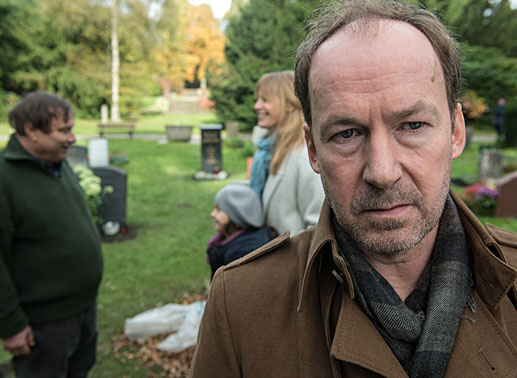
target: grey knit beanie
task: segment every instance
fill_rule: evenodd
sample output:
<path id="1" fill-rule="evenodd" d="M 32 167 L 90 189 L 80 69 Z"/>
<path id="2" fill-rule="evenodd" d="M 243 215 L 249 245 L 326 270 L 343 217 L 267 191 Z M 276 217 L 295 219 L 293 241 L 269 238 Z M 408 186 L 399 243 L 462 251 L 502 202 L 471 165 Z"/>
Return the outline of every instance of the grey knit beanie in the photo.
<path id="1" fill-rule="evenodd" d="M 262 227 L 264 222 L 262 207 L 257 194 L 249 186 L 241 184 L 229 184 L 221 189 L 217 194 L 215 198 L 216 205 L 237 225 L 241 227 Z"/>

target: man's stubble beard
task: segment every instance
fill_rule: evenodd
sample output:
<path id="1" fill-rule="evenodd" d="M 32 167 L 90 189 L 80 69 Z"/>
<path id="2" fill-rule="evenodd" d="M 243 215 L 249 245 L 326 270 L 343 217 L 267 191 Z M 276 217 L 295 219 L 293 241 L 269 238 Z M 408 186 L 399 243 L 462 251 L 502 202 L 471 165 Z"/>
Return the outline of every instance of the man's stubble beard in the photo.
<path id="1" fill-rule="evenodd" d="M 388 188 L 382 189 L 369 185 L 365 191 L 357 198 L 353 199 L 349 209 L 340 209 L 329 189 L 325 174 L 321 170 L 321 177 L 327 201 L 332 209 L 341 228 L 348 233 L 363 251 L 369 251 L 376 254 L 391 257 L 397 256 L 417 246 L 439 223 L 449 189 L 452 160 L 449 156 L 448 166 L 443 178 L 438 195 L 426 204 L 423 197 L 414 184 L 401 184 Z M 417 221 L 411 224 L 411 220 L 385 219 L 369 219 L 367 229 L 355 219 L 363 211 L 367 209 L 386 208 L 398 204 L 410 204 L 415 207 L 420 215 Z M 389 236 L 382 237 L 377 233 L 390 231 L 397 232 L 404 232 L 406 238 L 399 240 L 395 240 Z"/>

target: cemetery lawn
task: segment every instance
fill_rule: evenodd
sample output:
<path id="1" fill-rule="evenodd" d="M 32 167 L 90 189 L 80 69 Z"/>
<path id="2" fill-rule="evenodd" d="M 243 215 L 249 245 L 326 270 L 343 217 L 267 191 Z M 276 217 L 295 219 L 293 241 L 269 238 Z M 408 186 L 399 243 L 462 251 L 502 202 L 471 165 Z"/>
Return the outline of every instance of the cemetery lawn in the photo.
<path id="1" fill-rule="evenodd" d="M 89 377 L 94 378 L 112 378 L 117 377 L 140 378 L 160 375 L 160 369 L 147 367 L 131 353 L 125 353 L 121 358 L 113 349 L 113 339 L 121 335 L 125 319 L 156 306 L 181 301 L 185 293 L 192 294 L 206 293 L 211 271 L 205 261 L 206 244 L 213 233 L 213 226 L 209 214 L 213 207 L 214 196 L 220 188 L 234 180 L 245 180 L 246 164 L 243 152 L 250 148 L 223 147 L 223 169 L 231 174 L 227 181 L 215 182 L 195 182 L 190 178 L 200 167 L 200 146 L 183 143 L 171 143 L 160 145 L 153 141 L 135 139 L 131 140 L 109 139 L 110 154 L 125 154 L 129 159 L 129 163 L 120 167 L 128 172 L 128 202 L 127 217 L 130 230 L 136 230 L 136 239 L 113 243 L 103 243 L 104 263 L 104 275 L 99 292 L 99 329 L 98 360 Z M 452 177 L 476 175 L 479 146 L 475 144 L 453 163 Z M 482 218 L 482 222 L 488 222 L 517 232 L 517 219 Z M 0 364 L 8 363 L 8 354 L 0 349 Z M 517 158 L 517 149 L 505 150 L 505 155 Z M 130 352 L 136 353 L 137 349 L 131 347 Z M 6 143 L 0 140 L 0 149 Z M 86 145 L 84 140 L 77 143 Z M 456 187 L 458 193 L 461 188 Z"/>

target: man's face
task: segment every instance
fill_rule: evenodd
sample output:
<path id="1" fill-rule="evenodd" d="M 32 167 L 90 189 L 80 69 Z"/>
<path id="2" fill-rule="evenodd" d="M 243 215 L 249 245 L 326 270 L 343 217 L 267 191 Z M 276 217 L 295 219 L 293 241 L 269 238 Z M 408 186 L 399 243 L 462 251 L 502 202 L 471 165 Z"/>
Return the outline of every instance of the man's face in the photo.
<path id="1" fill-rule="evenodd" d="M 38 129 L 32 129 L 31 134 L 35 139 L 34 148 L 33 152 L 35 156 L 42 160 L 56 163 L 65 159 L 68 149 L 76 140 L 75 136 L 72 131 L 74 124 L 74 117 L 72 113 L 70 113 L 66 122 L 64 120 L 63 111 L 59 109 L 57 118 L 51 118 L 50 131 L 46 133 Z"/>
<path id="2" fill-rule="evenodd" d="M 441 66 L 431 44 L 421 32 L 406 23 L 382 20 L 377 22 L 379 32 L 361 30 L 353 33 L 349 27 L 337 33 L 319 47 L 313 58 L 309 78 L 312 118 L 312 140 L 306 136 L 311 164 L 314 170 L 321 175 L 327 198 L 342 228 L 350 234 L 363 251 L 392 256 L 415 247 L 425 238 L 434 237 L 449 187 L 451 159 L 460 156 L 464 146 L 464 123 L 460 108 L 455 109 L 455 129 L 451 132 L 451 123 Z"/>

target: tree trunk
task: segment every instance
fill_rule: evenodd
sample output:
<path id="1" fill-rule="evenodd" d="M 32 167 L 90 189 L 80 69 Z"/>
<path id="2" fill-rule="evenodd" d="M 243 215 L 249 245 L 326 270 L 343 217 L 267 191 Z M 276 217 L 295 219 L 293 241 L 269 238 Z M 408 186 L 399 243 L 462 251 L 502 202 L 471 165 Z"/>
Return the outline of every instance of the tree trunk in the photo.
<path id="1" fill-rule="evenodd" d="M 119 102 L 119 66 L 120 64 L 119 59 L 118 36 L 118 0 L 112 0 L 112 68 L 112 96 L 111 119 L 112 121 L 116 122 L 120 121 Z"/>

